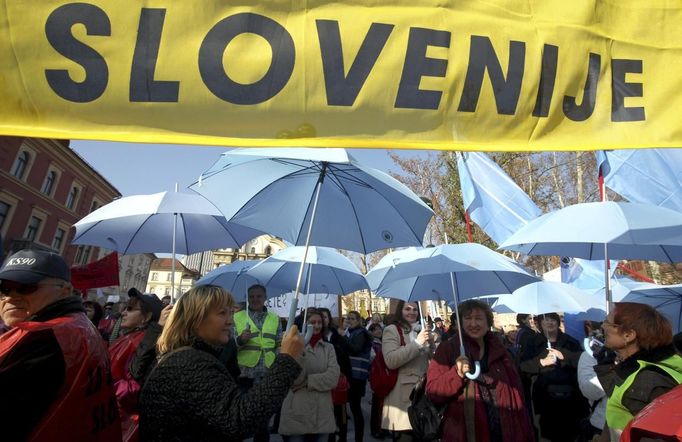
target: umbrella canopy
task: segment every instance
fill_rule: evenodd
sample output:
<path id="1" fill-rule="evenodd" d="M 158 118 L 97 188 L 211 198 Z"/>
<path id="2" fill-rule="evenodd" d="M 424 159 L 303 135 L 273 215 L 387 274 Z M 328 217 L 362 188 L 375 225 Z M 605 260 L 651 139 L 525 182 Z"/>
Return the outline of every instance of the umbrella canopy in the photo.
<path id="1" fill-rule="evenodd" d="M 309 248 L 302 280 L 306 281 L 307 293 L 324 293 L 338 295 L 342 295 L 369 288 L 365 278 L 357 267 L 348 258 L 331 248 L 313 246 Z M 248 270 L 247 275 L 267 287 L 270 294 L 270 287 L 276 287 L 281 291 L 273 294 L 274 296 L 294 290 L 297 280 L 297 276 L 304 253 L 304 246 L 285 248 L 257 264 Z"/>
<path id="2" fill-rule="evenodd" d="M 617 302 L 631 302 L 647 304 L 654 308 L 658 311 L 670 321 L 673 329 L 673 334 L 679 333 L 682 328 L 682 284 L 672 285 L 667 286 L 648 283 L 641 283 L 631 282 L 621 286 L 625 289 L 614 286 L 614 300 Z"/>
<path id="3" fill-rule="evenodd" d="M 118 199 L 92 212 L 74 225 L 76 232 L 72 243 L 98 246 L 117 251 L 122 254 L 149 253 L 169 253 L 188 254 L 218 248 L 238 248 L 247 241 L 264 233 L 258 230 L 229 222 L 215 206 L 199 195 L 173 192 L 162 192 L 149 195 L 136 195 Z M 174 239 L 174 224 L 177 218 L 177 231 Z"/>
<path id="4" fill-rule="evenodd" d="M 227 265 L 223 265 L 209 272 L 196 282 L 195 285 L 216 285 L 221 287 L 231 293 L 237 302 L 241 302 L 245 301 L 247 288 L 255 284 L 259 284 L 259 281 L 246 273 L 249 269 L 262 261 L 260 260 L 238 260 Z M 279 291 L 276 287 L 275 290 L 269 290 L 266 286 L 266 290 L 270 297 L 279 295 Z"/>
<path id="5" fill-rule="evenodd" d="M 371 289 L 379 296 L 411 301 L 432 300 L 454 300 L 453 283 L 459 300 L 486 295 L 507 294 L 524 285 L 538 281 L 537 277 L 533 276 L 508 257 L 475 243 L 464 243 L 425 248 L 410 248 L 387 254 L 366 276 Z"/>
<path id="6" fill-rule="evenodd" d="M 595 314 L 597 320 L 602 320 L 606 313 L 598 310 L 603 306 L 603 298 L 596 295 L 585 292 L 570 285 L 558 282 L 540 281 L 520 287 L 511 294 L 500 296 L 493 307 L 498 313 L 508 312 L 523 313 L 538 315 L 545 313 L 560 312 L 577 313 L 591 311 Z"/>
<path id="7" fill-rule="evenodd" d="M 433 213 L 423 201 L 403 184 L 381 171 L 360 165 L 343 149 L 277 148 L 250 148 L 232 150 L 226 153 L 190 187 L 214 203 L 230 221 L 275 235 L 295 245 L 306 245 L 307 233 L 314 215 L 309 244 L 351 250 L 366 254 L 377 250 L 394 247 L 421 245 L 426 227 Z"/>
<path id="8" fill-rule="evenodd" d="M 599 202 L 576 204 L 544 215 L 530 222 L 501 244 L 500 248 L 518 251 L 528 255 L 552 255 L 576 257 L 592 260 L 604 260 L 604 244 L 608 244 L 608 257 L 618 259 L 640 259 L 674 263 L 682 261 L 682 213 L 656 206 L 621 202 Z"/>

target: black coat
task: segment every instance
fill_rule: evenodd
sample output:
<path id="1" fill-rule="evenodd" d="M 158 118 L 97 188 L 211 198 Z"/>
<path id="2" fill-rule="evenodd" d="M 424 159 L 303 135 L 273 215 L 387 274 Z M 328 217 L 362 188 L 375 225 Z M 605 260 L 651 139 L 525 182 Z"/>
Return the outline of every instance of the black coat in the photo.
<path id="1" fill-rule="evenodd" d="M 142 441 L 239 441 L 252 435 L 256 429 L 264 426 L 272 415 L 279 409 L 292 384 L 302 370 L 299 364 L 290 356 L 282 354 L 277 356 L 267 375 L 246 394 L 242 393 L 238 385 L 218 357 L 222 349 L 196 339 L 192 346 L 168 354 L 151 373 L 141 392 L 140 403 L 140 432 Z"/>

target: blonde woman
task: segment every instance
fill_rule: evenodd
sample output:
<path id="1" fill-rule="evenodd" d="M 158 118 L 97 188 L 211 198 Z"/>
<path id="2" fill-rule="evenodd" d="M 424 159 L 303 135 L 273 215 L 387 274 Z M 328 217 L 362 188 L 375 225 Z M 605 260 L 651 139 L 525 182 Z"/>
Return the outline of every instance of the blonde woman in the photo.
<path id="1" fill-rule="evenodd" d="M 232 296 L 222 288 L 214 286 L 198 286 L 185 293 L 174 306 L 157 344 L 160 356 L 159 364 L 150 375 L 143 388 L 140 400 L 140 427 L 142 441 L 239 441 L 252 435 L 254 429 L 261 427 L 280 407 L 289 389 L 302 370 L 300 362 L 304 344 L 296 326 L 283 338 L 280 353 L 261 383 L 244 395 L 238 385 L 217 357 L 222 347 L 230 338 L 234 300 Z"/>

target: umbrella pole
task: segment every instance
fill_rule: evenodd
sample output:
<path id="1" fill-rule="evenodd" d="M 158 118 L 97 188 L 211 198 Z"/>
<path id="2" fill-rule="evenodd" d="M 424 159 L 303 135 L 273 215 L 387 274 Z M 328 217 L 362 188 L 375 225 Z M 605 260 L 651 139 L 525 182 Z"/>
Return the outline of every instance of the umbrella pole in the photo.
<path id="1" fill-rule="evenodd" d="M 613 306 L 612 296 L 610 288 L 609 262 L 608 253 L 608 244 L 604 242 L 604 269 L 605 291 L 606 312 L 607 316 L 610 312 Z M 601 201 L 606 203 L 607 199 L 606 190 L 604 177 L 603 172 L 599 167 L 599 186 L 601 197 Z"/>
<path id="2" fill-rule="evenodd" d="M 307 313 L 309 305 L 309 298 L 310 294 L 309 294 L 311 282 L 312 267 L 311 264 L 308 264 L 307 280 L 305 294 L 306 292 L 306 299 L 303 318 L 302 331 L 304 335 L 304 340 L 306 344 L 309 342 L 313 332 L 312 328 L 309 328 L 307 324 Z"/>
<path id="3" fill-rule="evenodd" d="M 462 326 L 459 314 L 459 302 L 458 295 L 454 278 L 453 272 L 449 272 L 450 279 L 454 302 L 455 302 L 454 309 L 456 316 L 458 333 L 460 342 L 460 356 L 466 356 L 465 349 L 463 341 L 463 335 Z M 472 380 L 478 378 L 480 374 L 480 362 L 475 360 L 475 370 L 473 374 L 469 373 L 465 374 L 467 378 L 472 379 Z M 448 245 L 448 238 L 446 233 L 445 236 L 445 244 Z"/>
<path id="4" fill-rule="evenodd" d="M 297 278 L 296 286 L 290 309 L 288 322 L 286 330 L 288 331 L 293 325 L 298 305 L 301 283 L 304 269 L 310 244 L 311 235 L 316 215 L 320 192 L 324 179 L 326 173 L 327 163 L 324 162 L 316 186 L 315 194 L 311 216 L 307 234 L 303 257 L 299 270 Z"/>
<path id="5" fill-rule="evenodd" d="M 173 225 L 172 248 L 171 278 L 171 304 L 174 304 L 176 300 L 175 291 L 175 271 L 176 249 L 176 245 L 177 223 L 177 218 L 178 214 L 174 213 Z M 175 183 L 175 191 L 177 194 L 179 184 Z"/>

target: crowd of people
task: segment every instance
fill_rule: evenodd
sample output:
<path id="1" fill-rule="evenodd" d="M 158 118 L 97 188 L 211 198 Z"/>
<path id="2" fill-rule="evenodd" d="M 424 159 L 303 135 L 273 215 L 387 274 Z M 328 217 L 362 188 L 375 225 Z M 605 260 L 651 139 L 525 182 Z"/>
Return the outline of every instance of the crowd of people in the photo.
<path id="1" fill-rule="evenodd" d="M 298 316 L 287 333 L 280 317 L 265 308 L 266 288 L 257 284 L 248 289 L 246 305 L 237 305 L 232 295 L 218 286 L 194 286 L 174 303 L 131 288 L 125 308 L 117 315 L 113 305 L 83 300 L 72 291 L 69 268 L 59 255 L 28 249 L 10 256 L 0 269 L 0 315 L 3 325 L 0 337 L 0 414 L 5 420 L 2 441 L 235 441 L 253 437 L 254 442 L 267 441 L 276 432 L 286 441 L 347 441 L 348 419 L 352 419 L 354 441 L 363 441 L 367 424 L 373 437 L 402 442 L 416 440 L 409 412 L 417 384 L 425 385 L 425 395 L 442 412 L 441 435 L 442 441 L 616 441 L 636 414 L 652 401 L 682 383 L 682 359 L 674 347 L 671 324 L 654 309 L 643 304 L 617 303 L 602 324 L 586 323 L 586 332 L 595 344 L 586 353 L 579 342 L 561 330 L 561 315 L 551 312 L 535 317 L 518 314 L 518 327 L 505 335 L 495 331 L 492 308 L 480 300 L 464 300 L 449 321 L 424 319 L 417 303 L 398 301 L 391 315 L 373 315 L 366 323 L 357 310 L 335 319 L 327 308 L 308 308 Z M 384 395 L 367 385 L 374 361 L 381 360 L 395 376 L 395 385 Z M 363 413 L 362 401 L 369 392 L 372 396 L 368 423 Z"/>

